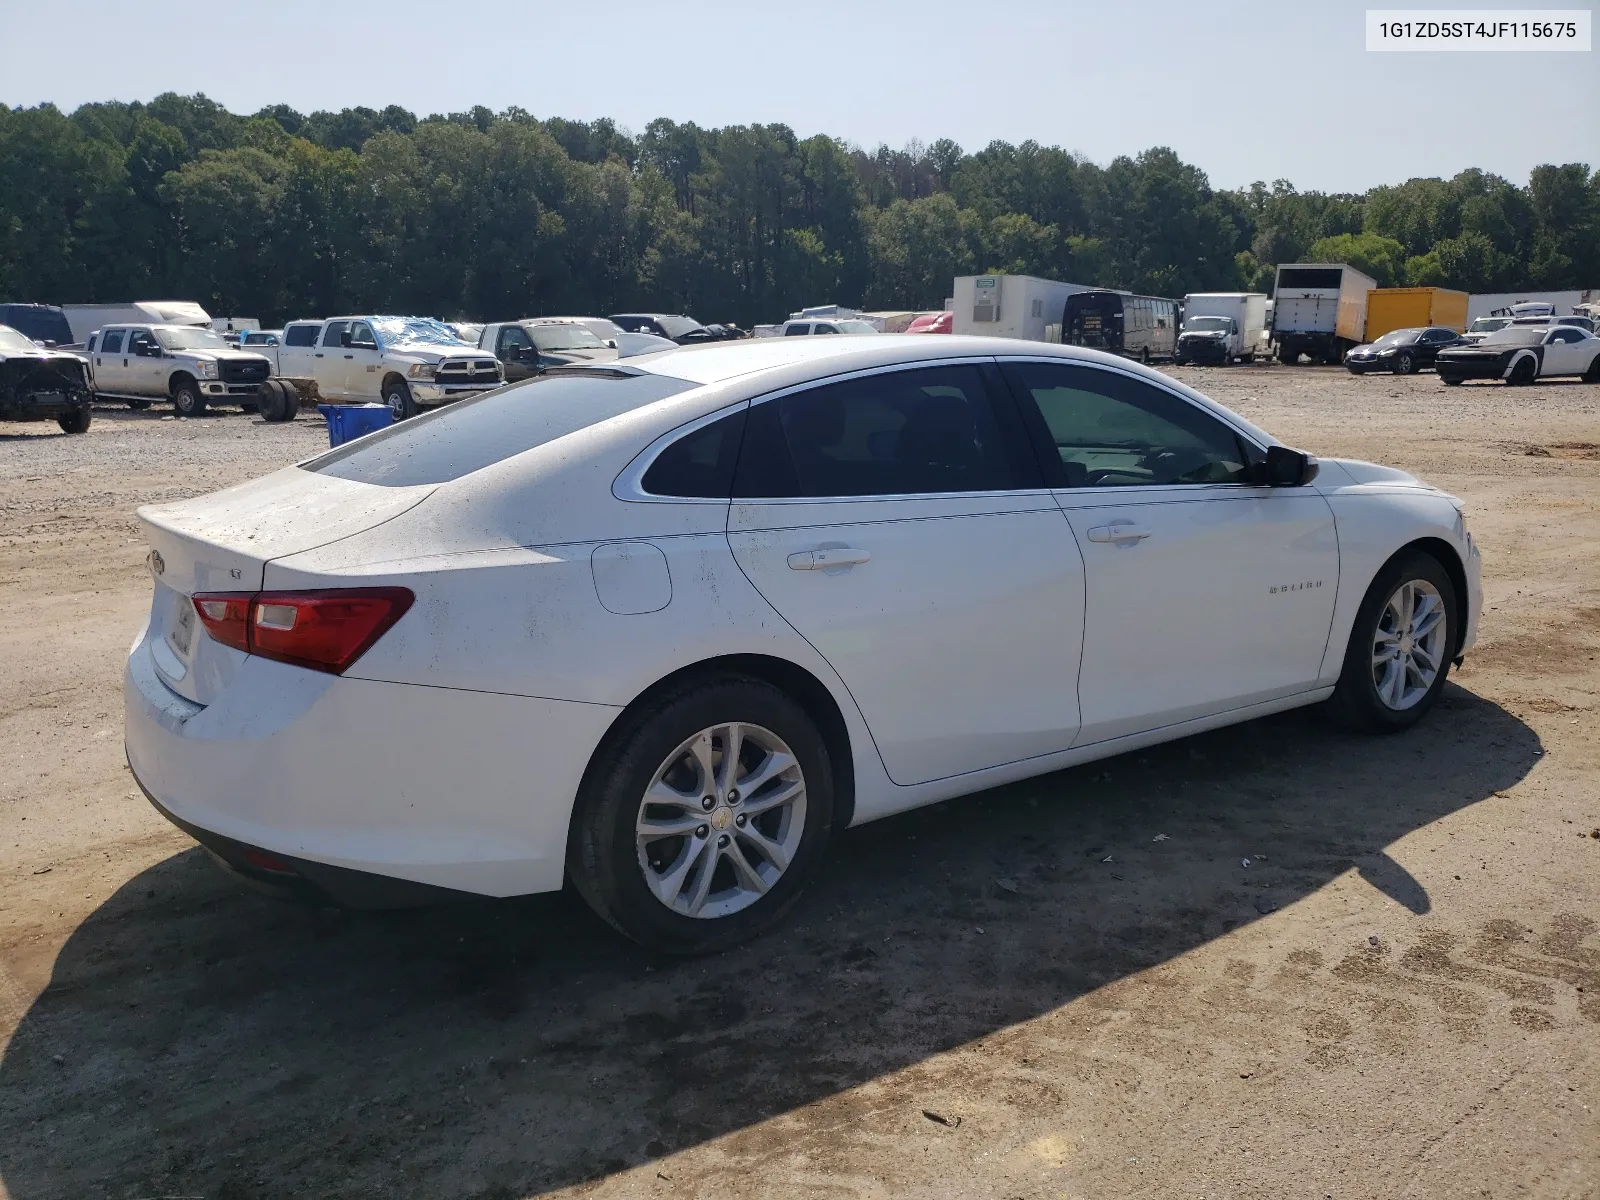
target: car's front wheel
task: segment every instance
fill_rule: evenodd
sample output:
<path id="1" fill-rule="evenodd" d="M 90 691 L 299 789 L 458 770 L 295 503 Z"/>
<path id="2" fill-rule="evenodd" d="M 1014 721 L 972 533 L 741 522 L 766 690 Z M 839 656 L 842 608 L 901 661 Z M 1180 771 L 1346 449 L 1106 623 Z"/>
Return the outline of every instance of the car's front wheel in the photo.
<path id="1" fill-rule="evenodd" d="M 1415 373 L 1417 366 L 1414 358 L 1409 352 L 1403 352 L 1395 357 L 1392 370 L 1394 374 L 1409 375 Z"/>
<path id="2" fill-rule="evenodd" d="M 1398 556 L 1384 567 L 1371 584 L 1356 617 L 1339 682 L 1330 703 L 1344 723 L 1376 733 L 1398 732 L 1416 723 L 1432 707 L 1443 688 L 1458 639 L 1456 624 L 1459 606 L 1455 587 L 1446 569 L 1431 555 L 1418 551 Z"/>
<path id="3" fill-rule="evenodd" d="M 1506 381 L 1508 385 L 1515 386 L 1531 385 L 1537 376 L 1537 369 L 1534 362 L 1531 358 L 1524 358 L 1516 364 Z"/>
<path id="4" fill-rule="evenodd" d="M 85 433 L 89 430 L 92 420 L 92 410 L 86 406 L 74 410 L 57 418 L 58 424 L 65 434 L 80 434 Z"/>
<path id="5" fill-rule="evenodd" d="M 181 417 L 190 418 L 202 415 L 206 406 L 206 401 L 197 384 L 189 380 L 180 380 L 172 389 L 172 401 L 175 413 Z"/>
<path id="6" fill-rule="evenodd" d="M 580 791 L 569 848 L 568 871 L 579 893 L 609 923 L 643 945 L 673 953 L 692 954 L 720 950 L 752 937 L 778 920 L 795 899 L 826 843 L 832 824 L 832 770 L 827 744 L 804 709 L 780 689 L 754 678 L 729 675 L 688 682 L 625 718 L 597 751 Z"/>
<path id="7" fill-rule="evenodd" d="M 395 422 L 404 420 L 416 415 L 417 409 L 408 385 L 401 379 L 391 379 L 385 382 L 383 389 L 383 402 L 388 406 Z"/>

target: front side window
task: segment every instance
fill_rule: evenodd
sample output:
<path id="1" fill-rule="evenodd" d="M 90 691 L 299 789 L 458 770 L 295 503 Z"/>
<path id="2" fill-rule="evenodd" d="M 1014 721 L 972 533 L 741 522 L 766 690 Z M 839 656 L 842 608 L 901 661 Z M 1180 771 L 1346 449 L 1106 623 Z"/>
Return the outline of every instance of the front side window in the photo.
<path id="1" fill-rule="evenodd" d="M 531 346 L 532 342 L 527 333 L 521 326 L 511 325 L 502 328 L 498 336 L 497 355 L 503 359 L 514 359 L 519 352 Z"/>
<path id="2" fill-rule="evenodd" d="M 1182 398 L 1122 374 L 1077 365 L 1025 362 L 1008 364 L 1004 368 L 1020 397 L 1032 398 L 1061 465 L 1060 486 L 1073 488 L 1194 484 L 1234 484 L 1251 482 L 1253 454 L 1232 429 Z"/>
<path id="3" fill-rule="evenodd" d="M 823 334 L 838 334 L 839 330 L 836 326 L 829 324 L 818 324 L 814 330 L 814 335 Z"/>
<path id="4" fill-rule="evenodd" d="M 159 355 L 159 349 L 154 338 L 149 332 L 142 330 L 135 330 L 129 335 L 128 348 L 129 352 L 137 355 L 154 357 Z"/>
<path id="5" fill-rule="evenodd" d="M 812 388 L 757 405 L 751 411 L 735 483 L 736 497 L 851 497 L 997 491 L 1026 486 L 1018 456 L 1009 446 L 1001 427 L 1006 415 L 996 412 L 978 367 L 963 365 L 887 372 Z"/>
<path id="6" fill-rule="evenodd" d="M 377 349 L 377 343 L 371 328 L 366 322 L 353 322 L 351 329 L 351 348 Z"/>
<path id="7" fill-rule="evenodd" d="M 327 322 L 324 330 L 322 345 L 325 349 L 340 347 L 342 335 L 349 331 L 352 323 L 347 320 L 336 320 Z"/>

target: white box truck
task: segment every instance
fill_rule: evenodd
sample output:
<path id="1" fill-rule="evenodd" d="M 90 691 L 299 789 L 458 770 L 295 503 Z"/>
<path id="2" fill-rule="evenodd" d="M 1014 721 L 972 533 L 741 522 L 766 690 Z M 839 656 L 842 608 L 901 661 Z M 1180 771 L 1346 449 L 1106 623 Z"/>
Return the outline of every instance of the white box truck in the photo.
<path id="1" fill-rule="evenodd" d="M 1063 320 L 1066 298 L 1075 293 L 1095 290 L 1088 286 L 1021 275 L 992 275 L 957 277 L 954 282 L 952 333 L 1046 341 L 1046 325 L 1060 325 Z"/>
<path id="2" fill-rule="evenodd" d="M 1185 295 L 1182 321 L 1174 362 L 1179 365 L 1189 363 L 1227 365 L 1234 361 L 1254 362 L 1258 345 L 1265 335 L 1267 296 L 1261 293 L 1202 293 Z"/>
<path id="3" fill-rule="evenodd" d="M 1376 287 L 1376 281 L 1346 264 L 1306 263 L 1278 265 L 1274 295 L 1273 336 L 1279 361 L 1290 365 L 1298 361 L 1300 354 L 1307 354 L 1315 361 L 1338 365 L 1347 351 L 1362 342 L 1364 335 L 1368 292 Z"/>
<path id="4" fill-rule="evenodd" d="M 63 305 L 62 309 L 71 329 L 74 345 L 82 346 L 93 331 L 108 325 L 155 325 L 188 326 L 211 328 L 213 319 L 198 303 L 186 301 L 144 301 L 132 303 Z"/>

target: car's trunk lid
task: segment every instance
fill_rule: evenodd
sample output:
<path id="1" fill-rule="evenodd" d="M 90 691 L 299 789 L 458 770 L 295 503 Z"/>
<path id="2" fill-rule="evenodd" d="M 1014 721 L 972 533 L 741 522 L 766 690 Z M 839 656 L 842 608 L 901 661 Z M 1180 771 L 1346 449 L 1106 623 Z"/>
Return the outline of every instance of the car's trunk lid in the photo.
<path id="1" fill-rule="evenodd" d="M 206 705 L 229 681 L 244 655 L 210 639 L 194 612 L 191 597 L 201 592 L 250 592 L 261 590 L 266 562 L 329 544 L 371 528 L 412 508 L 434 490 L 433 486 L 379 487 L 292 467 L 237 487 L 185 501 L 143 507 L 137 512 L 151 550 L 148 560 L 155 583 L 149 626 L 151 651 L 163 680 L 180 695 Z"/>

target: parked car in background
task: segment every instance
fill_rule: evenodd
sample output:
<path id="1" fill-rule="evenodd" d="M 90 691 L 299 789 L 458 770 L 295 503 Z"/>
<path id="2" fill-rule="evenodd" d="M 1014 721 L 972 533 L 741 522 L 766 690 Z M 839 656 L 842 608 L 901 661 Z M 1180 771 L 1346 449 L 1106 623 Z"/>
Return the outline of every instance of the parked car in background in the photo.
<path id="1" fill-rule="evenodd" d="M 1193 363 L 1226 365 L 1236 360 L 1254 361 L 1258 347 L 1265 335 L 1267 297 L 1260 293 L 1197 293 L 1184 296 L 1183 315 L 1174 358 L 1177 364 Z"/>
<path id="2" fill-rule="evenodd" d="M 263 347 L 275 347 L 281 345 L 284 330 L 278 329 L 268 330 L 249 330 L 242 332 L 239 338 L 239 344 L 241 348 Z"/>
<path id="3" fill-rule="evenodd" d="M 714 323 L 704 327 L 719 340 L 740 340 L 750 336 L 734 323 Z"/>
<path id="4" fill-rule="evenodd" d="M 0 421 L 13 422 L 55 420 L 66 434 L 86 433 L 92 421 L 92 396 L 85 361 L 74 354 L 45 347 L 9 325 L 0 324 Z"/>
<path id="5" fill-rule="evenodd" d="M 322 398 L 335 403 L 381 402 L 389 406 L 396 420 L 500 386 L 502 369 L 493 355 L 460 341 L 447 326 L 433 318 L 374 315 L 286 323 L 283 344 L 277 348 L 278 371 L 283 376 L 313 379 Z"/>
<path id="6" fill-rule="evenodd" d="M 697 321 L 687 316 L 671 314 L 613 314 L 609 319 L 626 332 L 642 332 L 665 338 L 679 345 L 688 345 L 719 340 L 718 338 Z"/>
<path id="7" fill-rule="evenodd" d="M 238 349 L 208 327 L 137 324 L 120 324 L 104 327 L 89 336 L 83 353 L 89 365 L 91 385 L 97 398 L 125 401 L 133 409 L 144 409 L 161 400 L 170 400 L 177 416 L 198 417 L 207 407 L 221 403 L 238 405 L 245 411 L 255 411 L 260 397 L 260 387 L 272 375 L 273 362 L 261 353 Z"/>
<path id="8" fill-rule="evenodd" d="M 61 307 L 48 305 L 11 303 L 0 305 L 0 324 L 8 327 L 42 346 L 48 347 L 67 346 L 75 343 L 70 326 Z"/>
<path id="9" fill-rule="evenodd" d="M 1508 315 L 1497 315 L 1480 317 L 1473 320 L 1463 335 L 1463 340 L 1469 343 L 1479 342 L 1490 334 L 1511 324 L 1513 319 Z"/>
<path id="10" fill-rule="evenodd" d="M 435 888 L 503 897 L 573 887 L 618 930 L 661 951 L 712 952 L 753 936 L 779 919 L 820 865 L 831 833 L 896 812 L 1324 700 L 1350 725 L 1385 734 L 1413 726 L 1435 707 L 1453 662 L 1474 646 L 1482 597 L 1480 560 L 1457 500 L 1400 470 L 1310 457 L 1167 376 L 1090 350 L 988 339 L 808 337 L 660 354 L 634 368 L 572 367 L 376 433 L 254 482 L 138 512 L 159 573 L 124 675 L 125 751 L 133 775 L 158 809 L 242 875 L 283 892 L 397 898 Z"/>
<path id="11" fill-rule="evenodd" d="M 1585 330 L 1570 326 L 1530 325 L 1513 324 L 1490 334 L 1478 343 L 1444 348 L 1437 356 L 1437 371 L 1446 384 L 1457 385 L 1468 379 L 1499 379 L 1510 385 L 1523 385 L 1554 376 L 1579 376 L 1588 383 L 1600 383 L 1600 339 Z"/>
<path id="12" fill-rule="evenodd" d="M 475 345 L 479 343 L 484 327 L 482 323 L 458 322 L 444 322 L 445 326 L 461 341 Z"/>
<path id="13" fill-rule="evenodd" d="M 1102 290 L 1077 292 L 1066 297 L 1062 318 L 1061 343 L 1105 350 L 1146 363 L 1173 358 L 1177 345 L 1178 302 L 1170 299 Z"/>
<path id="14" fill-rule="evenodd" d="M 582 324 L 603 341 L 617 349 L 620 358 L 625 358 L 674 348 L 677 344 L 669 339 L 652 333 L 634 332 L 623 329 L 608 318 L 594 317 L 552 317 L 551 320 L 572 320 Z"/>
<path id="15" fill-rule="evenodd" d="M 784 323 L 781 330 L 781 336 L 826 335 L 836 334 L 849 335 L 878 335 L 878 330 L 868 321 L 857 318 L 836 318 L 823 320 L 790 320 Z"/>
<path id="16" fill-rule="evenodd" d="M 917 334 L 952 334 L 954 313 L 949 311 L 942 311 L 937 313 L 928 313 L 914 317 L 903 332 Z"/>
<path id="17" fill-rule="evenodd" d="M 1406 375 L 1435 365 L 1437 353 L 1446 347 L 1462 344 L 1462 336 L 1454 330 L 1446 327 L 1396 329 L 1386 333 L 1371 343 L 1355 347 L 1345 356 L 1345 365 L 1352 374 L 1362 374 L 1377 371 Z"/>
<path id="18" fill-rule="evenodd" d="M 1595 319 L 1587 315 L 1574 314 L 1565 316 L 1546 315 L 1534 316 L 1519 316 L 1511 319 L 1512 325 L 1563 325 L 1581 328 L 1591 333 L 1595 333 Z"/>
<path id="19" fill-rule="evenodd" d="M 484 326 L 480 335 L 479 348 L 494 354 L 501 364 L 505 381 L 511 382 L 527 379 L 554 366 L 614 362 L 619 356 L 618 348 L 609 345 L 580 321 L 558 318 L 531 318 L 518 321 L 492 323 Z"/>

